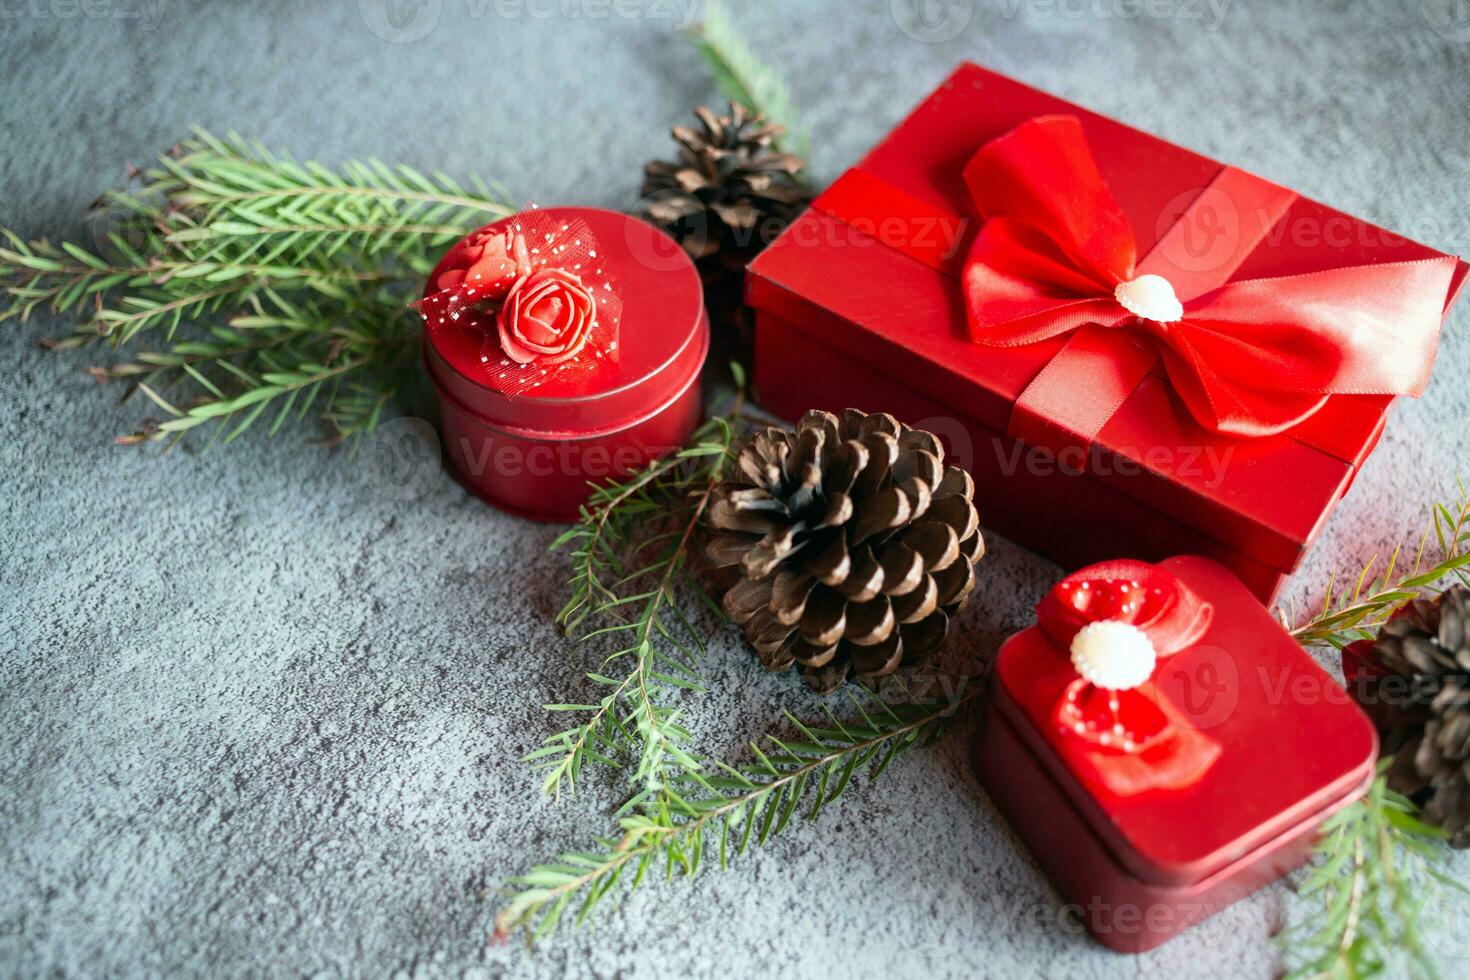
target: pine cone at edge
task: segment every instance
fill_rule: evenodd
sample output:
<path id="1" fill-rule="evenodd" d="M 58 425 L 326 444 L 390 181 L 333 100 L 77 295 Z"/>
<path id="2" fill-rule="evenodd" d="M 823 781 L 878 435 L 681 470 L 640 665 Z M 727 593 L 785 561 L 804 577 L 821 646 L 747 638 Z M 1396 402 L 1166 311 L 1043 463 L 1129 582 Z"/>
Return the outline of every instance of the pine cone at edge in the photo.
<path id="1" fill-rule="evenodd" d="M 1389 787 L 1418 803 L 1425 821 L 1446 830 L 1451 847 L 1470 848 L 1470 589 L 1456 583 L 1435 599 L 1415 599 L 1402 608 L 1380 631 L 1377 639 L 1349 645 L 1346 656 L 1365 664 L 1374 683 L 1366 706 L 1379 730 L 1384 753 L 1394 758 L 1388 770 Z M 1388 677 L 1403 679 L 1400 683 L 1386 684 Z"/>

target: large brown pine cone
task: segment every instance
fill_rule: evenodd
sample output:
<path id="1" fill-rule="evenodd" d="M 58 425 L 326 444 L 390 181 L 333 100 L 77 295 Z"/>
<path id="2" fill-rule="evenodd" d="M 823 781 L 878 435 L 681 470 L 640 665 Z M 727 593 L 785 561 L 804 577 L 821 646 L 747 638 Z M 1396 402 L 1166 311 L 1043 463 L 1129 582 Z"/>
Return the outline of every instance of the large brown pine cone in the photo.
<path id="1" fill-rule="evenodd" d="M 740 625 L 765 666 L 778 672 L 797 665 L 810 687 L 831 692 L 851 675 L 866 681 L 926 659 L 942 645 L 951 619 L 975 585 L 973 564 L 984 552 L 969 474 L 943 462 L 943 451 L 935 435 L 903 425 L 887 414 L 868 415 L 850 408 L 840 415 L 809 411 L 792 431 L 770 428 L 751 437 L 738 452 L 735 477 L 715 490 L 709 520 L 714 530 L 706 554 L 713 567 L 738 569 L 739 581 L 724 594 L 723 609 Z"/>
<path id="2" fill-rule="evenodd" d="M 1377 668 L 1377 673 L 1404 677 L 1407 683 L 1389 688 L 1380 678 L 1372 714 L 1379 726 L 1385 754 L 1394 756 L 1388 775 L 1390 787 L 1420 803 L 1426 821 L 1444 828 L 1453 847 L 1470 848 L 1470 589 L 1456 584 L 1436 599 L 1414 599 L 1382 628 L 1375 643 L 1353 650 Z"/>

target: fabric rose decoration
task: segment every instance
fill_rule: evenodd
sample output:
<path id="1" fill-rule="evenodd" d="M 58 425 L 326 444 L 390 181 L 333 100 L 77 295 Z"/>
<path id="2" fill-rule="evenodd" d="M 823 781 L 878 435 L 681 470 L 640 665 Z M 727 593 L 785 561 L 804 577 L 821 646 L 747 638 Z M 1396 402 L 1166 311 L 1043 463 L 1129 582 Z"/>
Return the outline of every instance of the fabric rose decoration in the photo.
<path id="1" fill-rule="evenodd" d="M 469 234 L 449 250 L 431 274 L 418 309 L 429 331 L 449 331 L 461 341 L 479 342 L 482 384 L 510 395 L 522 394 L 570 369 L 586 372 L 617 362 L 617 330 L 622 308 L 621 298 L 604 269 L 599 244 L 585 221 L 532 210 L 507 218 Z"/>
<path id="2" fill-rule="evenodd" d="M 576 273 L 549 266 L 520 279 L 513 286 L 497 317 L 498 331 L 502 349 L 508 358 L 523 364 L 534 362 L 555 364 L 573 357 L 585 346 L 596 319 L 596 303 Z"/>
<path id="3" fill-rule="evenodd" d="M 446 262 L 447 266 L 434 281 L 438 290 L 458 290 L 477 307 L 495 314 L 501 349 L 508 358 L 520 364 L 556 364 L 574 357 L 585 346 L 596 322 L 596 302 L 577 273 L 548 265 L 534 270 L 525 237 L 508 227 L 484 231 L 468 238 Z"/>
<path id="4" fill-rule="evenodd" d="M 454 289 L 464 284 L 484 301 L 502 301 L 520 279 L 531 274 L 532 266 L 524 236 L 508 228 L 480 232 L 466 239 L 446 261 L 447 268 L 438 275 L 435 285 L 438 290 Z"/>

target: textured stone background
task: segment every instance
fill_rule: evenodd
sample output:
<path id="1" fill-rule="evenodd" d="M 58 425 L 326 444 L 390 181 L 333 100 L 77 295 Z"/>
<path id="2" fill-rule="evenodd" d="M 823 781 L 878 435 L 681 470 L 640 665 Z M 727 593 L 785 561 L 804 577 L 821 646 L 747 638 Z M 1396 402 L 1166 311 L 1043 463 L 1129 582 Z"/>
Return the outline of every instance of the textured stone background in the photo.
<path id="1" fill-rule="evenodd" d="M 877 792 L 860 791 L 722 876 L 647 886 L 595 928 L 538 950 L 485 949 L 486 888 L 534 859 L 604 832 L 615 781 L 553 806 L 517 757 L 550 729 L 540 703 L 581 697 L 595 650 L 568 646 L 550 627 L 565 559 L 545 553 L 555 530 L 491 512 L 442 479 L 417 501 L 394 500 L 352 463 L 292 433 L 202 454 L 121 450 L 109 438 L 132 422 L 71 358 L 36 350 L 47 324 L 4 327 L 7 373 L 0 397 L 0 842 L 0 973 L 538 976 L 901 975 L 1268 977 L 1279 967 L 1268 934 L 1294 907 L 1288 887 L 1273 886 L 1150 956 L 1122 959 L 1053 926 L 1057 900 L 967 772 L 964 735 L 896 765 Z M 644 159 L 667 150 L 666 129 L 713 93 L 695 56 L 672 33 L 689 1 L 634 0 L 639 17 L 594 19 L 598 0 L 419 0 L 390 28 L 381 1 L 277 4 L 0 0 L 0 222 L 28 236 L 81 236 L 87 202 L 192 125 L 232 129 L 326 161 L 366 155 L 505 180 L 525 200 L 627 205 Z M 828 178 L 853 161 L 961 58 L 974 59 L 1453 251 L 1469 252 L 1470 9 L 1455 0 L 1350 3 L 1153 0 L 1141 15 L 1127 0 L 934 0 L 930 28 L 903 30 L 910 1 L 772 3 L 736 3 L 734 13 L 760 52 L 784 69 L 816 135 L 816 170 Z M 1470 347 L 1463 308 L 1446 334 L 1435 380 L 1423 402 L 1405 404 L 1294 589 L 1298 605 L 1318 595 L 1332 568 L 1351 568 L 1415 531 L 1424 501 L 1449 492 L 1468 449 Z M 713 693 L 687 705 L 703 747 L 733 751 L 780 709 L 812 710 L 786 679 L 763 676 L 731 635 L 721 633 L 707 657 Z M 959 628 L 960 655 L 987 656 L 1055 577 L 1055 568 L 998 540 L 984 566 L 986 591 Z"/>

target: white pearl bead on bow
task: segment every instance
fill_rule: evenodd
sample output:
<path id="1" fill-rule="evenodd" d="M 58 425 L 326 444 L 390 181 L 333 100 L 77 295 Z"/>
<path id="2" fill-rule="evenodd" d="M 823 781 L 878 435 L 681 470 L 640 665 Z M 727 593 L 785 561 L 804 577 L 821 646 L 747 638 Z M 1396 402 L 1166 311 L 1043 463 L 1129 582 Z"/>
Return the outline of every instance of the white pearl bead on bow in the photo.
<path id="1" fill-rule="evenodd" d="M 1118 285 L 1115 289 L 1115 298 L 1123 307 L 1136 316 L 1162 323 L 1172 323 L 1182 319 L 1183 309 L 1171 283 L 1162 276 L 1154 274 L 1144 274 Z"/>
<path id="2" fill-rule="evenodd" d="M 1076 670 L 1083 678 L 1097 687 L 1110 691 L 1127 690 L 1138 687 L 1152 675 L 1157 659 L 1156 651 L 1149 637 L 1137 627 L 1119 620 L 1102 620 L 1090 623 L 1080 629 L 1074 637 L 1070 645 L 1071 660 Z"/>

